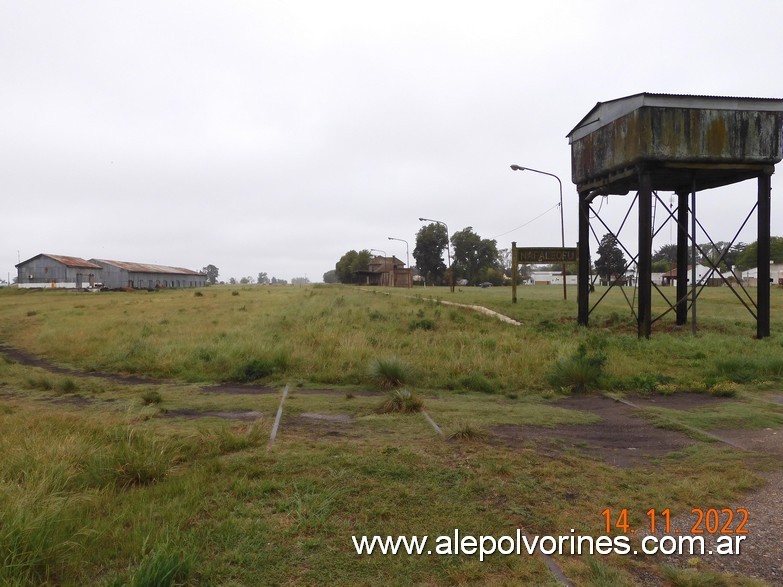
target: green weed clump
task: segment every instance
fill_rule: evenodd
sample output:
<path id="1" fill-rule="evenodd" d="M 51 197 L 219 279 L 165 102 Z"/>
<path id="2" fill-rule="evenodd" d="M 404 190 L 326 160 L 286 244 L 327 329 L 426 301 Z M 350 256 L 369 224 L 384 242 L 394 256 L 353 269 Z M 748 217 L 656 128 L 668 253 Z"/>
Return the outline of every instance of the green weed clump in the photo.
<path id="1" fill-rule="evenodd" d="M 289 358 L 287 352 L 281 350 L 266 357 L 259 357 L 253 358 L 238 366 L 228 378 L 228 380 L 234 382 L 247 383 L 260 380 L 279 372 L 283 372 L 287 370 L 289 365 Z"/>
<path id="2" fill-rule="evenodd" d="M 370 368 L 370 376 L 383 390 L 390 390 L 411 382 L 412 378 L 412 370 L 408 365 L 397 358 L 378 358 L 371 363 Z"/>
<path id="3" fill-rule="evenodd" d="M 783 359 L 775 358 L 771 358 L 732 357 L 716 360 L 715 365 L 714 374 L 717 379 L 722 379 L 737 383 L 748 383 L 766 378 L 783 376 Z"/>
<path id="4" fill-rule="evenodd" d="M 583 393 L 598 386 L 603 374 L 603 370 L 607 357 L 601 350 L 588 353 L 586 346 L 583 342 L 578 347 L 577 351 L 570 356 L 558 359 L 548 374 L 548 381 L 555 389 L 567 389 L 573 393 Z"/>
<path id="5" fill-rule="evenodd" d="M 435 322 L 428 318 L 422 318 L 413 320 L 409 324 L 409 331 L 421 330 L 430 331 L 435 330 Z"/>
<path id="6" fill-rule="evenodd" d="M 407 389 L 399 389 L 390 393 L 378 408 L 379 413 L 413 413 L 420 412 L 423 408 L 423 401 Z"/>
<path id="7" fill-rule="evenodd" d="M 53 389 L 53 385 L 52 381 L 47 377 L 42 375 L 40 376 L 31 376 L 27 377 L 26 382 L 28 388 L 46 391 Z"/>

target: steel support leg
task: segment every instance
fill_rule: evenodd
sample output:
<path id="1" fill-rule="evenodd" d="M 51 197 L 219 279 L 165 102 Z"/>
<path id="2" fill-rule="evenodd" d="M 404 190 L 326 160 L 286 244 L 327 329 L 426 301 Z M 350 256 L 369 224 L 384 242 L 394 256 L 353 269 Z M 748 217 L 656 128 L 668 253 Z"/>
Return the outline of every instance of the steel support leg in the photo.
<path id="1" fill-rule="evenodd" d="M 577 290 L 578 314 L 578 324 L 584 326 L 588 326 L 589 316 L 590 267 L 589 213 L 590 209 L 589 192 L 581 192 L 579 196 L 578 259 L 578 286 Z"/>
<path id="2" fill-rule="evenodd" d="M 771 187 L 771 177 L 769 173 L 764 173 L 758 177 L 758 242 L 757 259 L 758 275 L 757 298 L 758 313 L 757 322 L 757 337 L 762 338 L 770 336 L 770 227 L 771 205 L 770 199 Z"/>
<path id="3" fill-rule="evenodd" d="M 688 286 L 688 278 L 687 274 L 688 262 L 688 193 L 678 193 L 678 208 L 677 223 L 678 227 L 677 238 L 676 283 L 676 325 L 683 325 L 687 323 L 687 316 L 688 306 L 687 302 Z"/>
<path id="4" fill-rule="evenodd" d="M 641 171 L 639 179 L 639 186 L 638 267 L 637 283 L 638 287 L 638 336 L 647 338 L 651 336 L 652 313 L 651 309 L 652 287 L 651 265 L 652 247 L 652 183 L 650 173 L 646 171 Z"/>

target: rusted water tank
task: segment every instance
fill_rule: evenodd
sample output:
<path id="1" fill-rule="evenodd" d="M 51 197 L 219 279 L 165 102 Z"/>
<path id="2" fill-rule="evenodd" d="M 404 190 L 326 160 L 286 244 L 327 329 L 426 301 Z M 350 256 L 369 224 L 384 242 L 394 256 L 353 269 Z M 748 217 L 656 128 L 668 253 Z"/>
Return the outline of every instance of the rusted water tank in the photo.
<path id="1" fill-rule="evenodd" d="M 638 189 L 638 172 L 641 165 L 652 174 L 653 190 L 685 192 L 722 186 L 754 177 L 764 168 L 772 166 L 783 159 L 783 99 L 776 99 L 678 95 L 641 93 L 610 101 L 598 103 L 568 135 L 572 151 L 572 178 L 579 192 L 598 189 L 606 193 L 622 194 Z"/>

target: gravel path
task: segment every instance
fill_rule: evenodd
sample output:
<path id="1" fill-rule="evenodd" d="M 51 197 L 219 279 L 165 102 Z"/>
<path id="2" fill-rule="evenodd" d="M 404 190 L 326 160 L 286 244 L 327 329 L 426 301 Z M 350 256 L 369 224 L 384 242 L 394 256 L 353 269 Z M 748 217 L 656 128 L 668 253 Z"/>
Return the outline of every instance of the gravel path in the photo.
<path id="1" fill-rule="evenodd" d="M 783 469 L 772 472 L 758 472 L 768 481 L 765 485 L 728 506 L 736 512 L 739 507 L 748 511 L 747 537 L 740 545 L 740 555 L 707 555 L 699 557 L 699 565 L 721 572 L 759 579 L 773 586 L 783 585 L 783 517 L 780 512 L 783 501 Z M 762 430 L 721 430 L 719 436 L 743 448 L 767 455 L 779 455 L 783 459 L 783 429 L 766 429 Z M 690 528 L 695 520 L 695 515 L 690 513 L 671 519 L 671 528 Z M 665 562 L 681 567 L 689 567 L 695 557 L 688 556 L 667 556 Z M 717 535 L 711 535 L 704 533 L 707 552 L 715 549 Z"/>

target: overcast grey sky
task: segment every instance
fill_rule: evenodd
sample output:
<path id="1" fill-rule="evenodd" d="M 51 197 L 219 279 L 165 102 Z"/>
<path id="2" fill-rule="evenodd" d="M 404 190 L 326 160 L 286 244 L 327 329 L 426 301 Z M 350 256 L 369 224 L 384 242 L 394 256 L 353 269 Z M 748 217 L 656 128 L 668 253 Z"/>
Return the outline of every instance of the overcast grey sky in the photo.
<path id="1" fill-rule="evenodd" d="M 570 149 L 565 135 L 597 103 L 644 91 L 783 98 L 781 70 L 783 3 L 777 0 L 699 1 L 394 1 L 132 1 L 0 0 L 0 276 L 15 275 L 14 265 L 41 252 L 201 268 L 210 263 L 219 267 L 221 279 L 266 273 L 283 279 L 305 276 L 317 282 L 348 249 L 379 249 L 405 260 L 405 245 L 386 237 L 407 239 L 412 253 L 420 216 L 444 220 L 452 233 L 469 225 L 484 238 L 497 238 L 499 246 L 556 246 L 560 239 L 557 183 L 552 178 L 510 171 L 512 162 L 556 173 L 563 180 L 567 242 L 575 243 L 577 200 L 570 174 Z M 755 199 L 755 183 L 750 182 L 700 195 L 699 216 L 715 239 L 729 240 Z M 773 175 L 773 234 L 783 235 L 782 179 Z M 624 214 L 625 199 L 609 199 L 603 210 Z M 547 210 L 539 220 L 509 233 Z M 756 240 L 754 228 L 742 240 Z M 665 229 L 656 245 L 668 242 Z"/>

